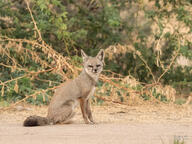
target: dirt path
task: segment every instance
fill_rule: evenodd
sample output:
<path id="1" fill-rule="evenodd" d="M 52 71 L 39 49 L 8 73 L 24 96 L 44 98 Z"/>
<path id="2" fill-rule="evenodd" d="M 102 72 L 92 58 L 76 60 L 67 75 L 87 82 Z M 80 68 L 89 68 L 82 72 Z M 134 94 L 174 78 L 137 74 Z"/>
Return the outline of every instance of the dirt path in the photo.
<path id="1" fill-rule="evenodd" d="M 184 140 L 185 144 L 192 144 L 192 107 L 164 106 L 153 106 L 133 107 L 93 107 L 93 112 L 96 120 L 100 124 L 92 125 L 88 125 L 84 124 L 79 110 L 77 110 L 77 113 L 74 119 L 74 123 L 66 125 L 56 125 L 37 127 L 22 127 L 22 122 L 24 118 L 30 115 L 36 114 L 41 115 L 46 115 L 47 107 L 30 107 L 30 110 L 17 111 L 7 111 L 0 114 L 0 144 L 173 144 L 174 139 L 180 139 L 180 141 Z"/>

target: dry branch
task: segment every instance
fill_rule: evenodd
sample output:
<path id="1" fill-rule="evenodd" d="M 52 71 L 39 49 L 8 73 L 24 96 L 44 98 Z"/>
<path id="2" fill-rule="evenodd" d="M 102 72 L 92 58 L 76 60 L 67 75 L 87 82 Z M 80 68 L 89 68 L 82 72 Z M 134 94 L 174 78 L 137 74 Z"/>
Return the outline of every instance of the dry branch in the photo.
<path id="1" fill-rule="evenodd" d="M 152 77 L 154 82 L 156 83 L 156 80 L 154 75 L 151 69 L 148 65 L 144 58 L 143 58 L 141 54 L 136 52 L 137 56 L 142 60 L 146 67 L 149 71 Z"/>
<path id="2" fill-rule="evenodd" d="M 122 102 L 116 101 L 109 99 L 96 95 L 93 96 L 101 100 L 108 102 L 117 104 L 124 105 L 128 106 L 128 104 Z"/>
<path id="3" fill-rule="evenodd" d="M 16 102 L 8 107 L 2 108 L 0 110 L 1 112 L 3 110 L 4 111 L 12 108 L 18 104 L 21 104 L 19 103 L 23 102 L 29 98 L 32 97 L 36 96 L 38 94 L 42 93 L 46 93 L 48 91 L 53 90 L 61 86 L 56 86 L 54 87 L 45 89 L 47 90 L 42 90 L 36 91 L 32 94 L 30 95 L 26 95 L 25 98 L 22 99 Z"/>
<path id="4" fill-rule="evenodd" d="M 25 0 L 25 2 L 27 6 L 27 8 L 29 12 L 34 25 L 34 29 L 37 31 L 39 38 L 40 41 L 44 43 L 43 39 L 42 38 L 41 34 L 37 26 L 37 24 L 33 16 L 31 9 L 30 9 L 28 0 Z"/>
<path id="5" fill-rule="evenodd" d="M 169 65 L 160 76 L 157 81 L 159 84 L 160 79 L 168 72 L 168 69 L 169 71 L 171 67 L 175 61 L 180 51 L 180 39 L 178 35 L 178 50 L 177 50 L 175 55 L 173 56 L 171 61 Z"/>
<path id="6" fill-rule="evenodd" d="M 43 45 L 34 40 L 20 39 L 14 39 L 4 36 L 0 36 L 0 41 L 9 41 L 16 42 L 27 43 L 33 46 L 37 46 L 38 47 L 43 48 L 43 52 L 49 56 L 47 57 L 51 57 L 57 62 L 59 63 L 56 63 L 58 68 L 62 68 L 61 64 L 62 65 L 65 65 L 67 68 L 68 69 L 73 73 L 75 73 L 74 71 L 74 67 L 70 65 L 64 57 L 60 54 L 54 50 L 53 50 L 51 46 L 45 45 Z"/>

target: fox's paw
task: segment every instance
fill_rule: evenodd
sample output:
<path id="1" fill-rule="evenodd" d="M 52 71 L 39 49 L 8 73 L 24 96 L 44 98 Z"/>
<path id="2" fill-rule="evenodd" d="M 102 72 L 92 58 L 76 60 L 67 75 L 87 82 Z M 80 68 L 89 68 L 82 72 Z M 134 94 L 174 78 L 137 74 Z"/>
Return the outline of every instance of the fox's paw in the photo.
<path id="1" fill-rule="evenodd" d="M 94 121 L 90 121 L 89 124 L 93 125 L 98 124 Z"/>
<path id="2" fill-rule="evenodd" d="M 86 121 L 85 124 L 89 124 L 92 125 L 97 124 L 95 122 L 91 121 Z"/>

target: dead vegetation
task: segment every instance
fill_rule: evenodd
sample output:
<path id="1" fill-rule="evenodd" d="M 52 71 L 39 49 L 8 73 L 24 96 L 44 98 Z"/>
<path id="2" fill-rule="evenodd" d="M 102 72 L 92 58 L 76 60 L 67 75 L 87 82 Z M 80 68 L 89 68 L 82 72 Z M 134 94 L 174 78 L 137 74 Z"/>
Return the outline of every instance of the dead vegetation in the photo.
<path id="1" fill-rule="evenodd" d="M 34 25 L 34 31 L 35 31 L 33 40 L 23 39 L 17 39 L 4 36 L 0 35 L 0 52 L 3 56 L 7 58 L 7 63 L 0 63 L 2 67 L 10 68 L 12 73 L 16 70 L 25 72 L 25 74 L 19 77 L 14 78 L 7 81 L 0 81 L 0 85 L 2 86 L 1 95 L 4 96 L 5 88 L 10 89 L 9 83 L 14 81 L 15 83 L 14 89 L 17 93 L 19 88 L 18 81 L 20 79 L 26 77 L 30 79 L 37 79 L 39 74 L 48 72 L 52 73 L 56 73 L 62 76 L 62 81 L 65 81 L 78 75 L 81 68 L 74 66 L 72 61 L 69 57 L 65 57 L 53 49 L 53 47 L 47 44 L 42 38 L 40 30 L 39 30 L 31 10 L 27 1 L 25 1 L 33 23 Z M 174 103 L 176 98 L 175 99 L 176 92 L 174 88 L 170 86 L 165 85 L 165 86 L 160 83 L 161 78 L 166 74 L 174 63 L 178 62 L 178 53 L 180 49 L 180 42 L 183 38 L 173 29 L 174 26 L 169 23 L 165 27 L 170 27 L 166 29 L 176 34 L 179 42 L 178 46 L 179 48 L 175 52 L 168 66 L 165 67 L 159 59 L 157 59 L 158 65 L 164 69 L 163 73 L 158 77 L 154 74 L 148 64 L 139 51 L 135 50 L 132 45 L 121 45 L 119 44 L 108 47 L 105 51 L 108 58 L 113 60 L 114 54 L 124 53 L 129 52 L 134 53 L 135 56 L 139 57 L 152 77 L 154 81 L 150 84 L 142 83 L 138 81 L 133 77 L 131 75 L 125 76 L 115 73 L 111 71 L 103 71 L 108 73 L 107 76 L 103 74 L 99 79 L 104 83 L 96 89 L 97 91 L 93 99 L 93 103 L 97 103 L 99 99 L 100 100 L 104 101 L 105 104 L 112 103 L 123 105 L 138 105 L 142 104 L 146 101 L 142 96 L 148 97 L 151 99 L 147 102 L 156 103 L 162 103 L 162 99 L 165 98 L 169 103 Z M 40 65 L 42 69 L 37 71 L 30 70 L 21 66 L 15 58 L 11 57 L 10 50 L 11 48 L 19 56 L 21 61 L 25 62 L 25 56 L 33 60 L 36 64 Z M 35 99 L 38 94 L 43 94 L 43 99 L 45 99 L 45 95 L 47 91 L 52 91 L 60 85 L 41 90 L 38 90 L 31 94 L 25 94 L 25 98 L 19 100 L 8 107 L 2 108 L 0 110 L 5 110 L 11 108 L 16 105 L 22 102 L 31 97 Z M 159 44 L 162 40 L 161 38 L 157 41 L 155 49 L 160 57 L 161 53 L 161 45 Z M 43 58 L 39 56 L 39 50 L 43 54 Z M 55 81 L 47 80 L 51 85 Z M 189 100 L 185 104 L 189 104 L 191 99 L 187 99 Z M 52 59 L 49 61 L 45 58 Z M 165 30 L 162 35 L 167 32 Z M 31 46 L 30 50 L 27 46 Z"/>

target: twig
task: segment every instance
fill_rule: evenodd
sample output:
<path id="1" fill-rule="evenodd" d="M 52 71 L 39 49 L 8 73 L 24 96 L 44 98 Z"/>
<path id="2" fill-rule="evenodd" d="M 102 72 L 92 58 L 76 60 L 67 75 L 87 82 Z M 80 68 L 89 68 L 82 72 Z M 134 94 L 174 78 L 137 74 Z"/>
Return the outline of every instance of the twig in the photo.
<path id="1" fill-rule="evenodd" d="M 25 77 L 29 75 L 26 75 L 28 74 L 21 76 L 7 81 L 0 83 L 0 85 L 5 85 L 7 83 L 11 83 L 9 82 L 16 81 L 17 80 Z"/>
<path id="2" fill-rule="evenodd" d="M 30 95 L 26 95 L 25 98 L 24 98 L 21 100 L 20 100 L 9 106 L 4 108 L 1 108 L 0 111 L 3 110 L 4 111 L 12 108 L 22 102 L 29 98 L 34 96 L 35 95 L 39 94 L 40 93 L 44 93 L 50 90 L 53 90 L 63 85 L 61 83 L 61 85 L 46 89 L 46 90 L 35 91 L 34 93 Z"/>
<path id="3" fill-rule="evenodd" d="M 13 81 L 15 81 L 19 79 L 33 75 L 35 75 L 41 73 L 48 72 L 53 70 L 56 68 L 52 68 L 50 69 L 36 72 L 32 72 L 32 71 L 27 74 L 21 76 L 10 80 L 8 80 L 4 82 L 1 81 L 0 85 L 4 85 Z"/>
<path id="4" fill-rule="evenodd" d="M 179 53 L 180 49 L 180 38 L 178 41 L 178 49 L 175 55 L 172 59 L 170 64 L 169 65 L 165 70 L 160 76 L 157 81 L 158 84 L 160 80 L 165 74 L 165 72 L 166 74 L 171 67 L 175 61 L 175 60 Z"/>
<path id="5" fill-rule="evenodd" d="M 27 8 L 29 12 L 34 25 L 34 27 L 38 34 L 40 42 L 41 41 L 43 41 L 42 38 L 41 34 L 37 26 L 37 24 L 35 20 L 34 19 L 31 9 L 30 9 L 28 0 L 25 0 L 25 2 L 27 6 Z"/>
<path id="6" fill-rule="evenodd" d="M 111 102 L 117 104 L 125 105 L 128 106 L 128 104 L 122 102 L 116 101 L 109 99 L 107 99 L 103 97 L 96 95 L 93 96 L 104 101 Z"/>
<path id="7" fill-rule="evenodd" d="M 187 99 L 187 101 L 183 104 L 184 106 L 189 105 L 192 100 L 192 93 Z"/>
<path id="8" fill-rule="evenodd" d="M 156 80 L 154 74 L 152 72 L 151 68 L 150 68 L 145 60 L 141 55 L 142 54 L 140 54 L 136 52 L 137 56 L 142 60 L 146 67 L 149 71 L 152 77 L 154 82 L 156 83 Z"/>
<path id="9" fill-rule="evenodd" d="M 124 87 L 117 84 L 112 81 L 107 79 L 106 76 L 102 75 L 101 75 L 100 79 L 111 84 L 112 85 L 118 88 L 125 90 L 130 93 L 139 93 L 141 92 L 137 91 Z"/>

